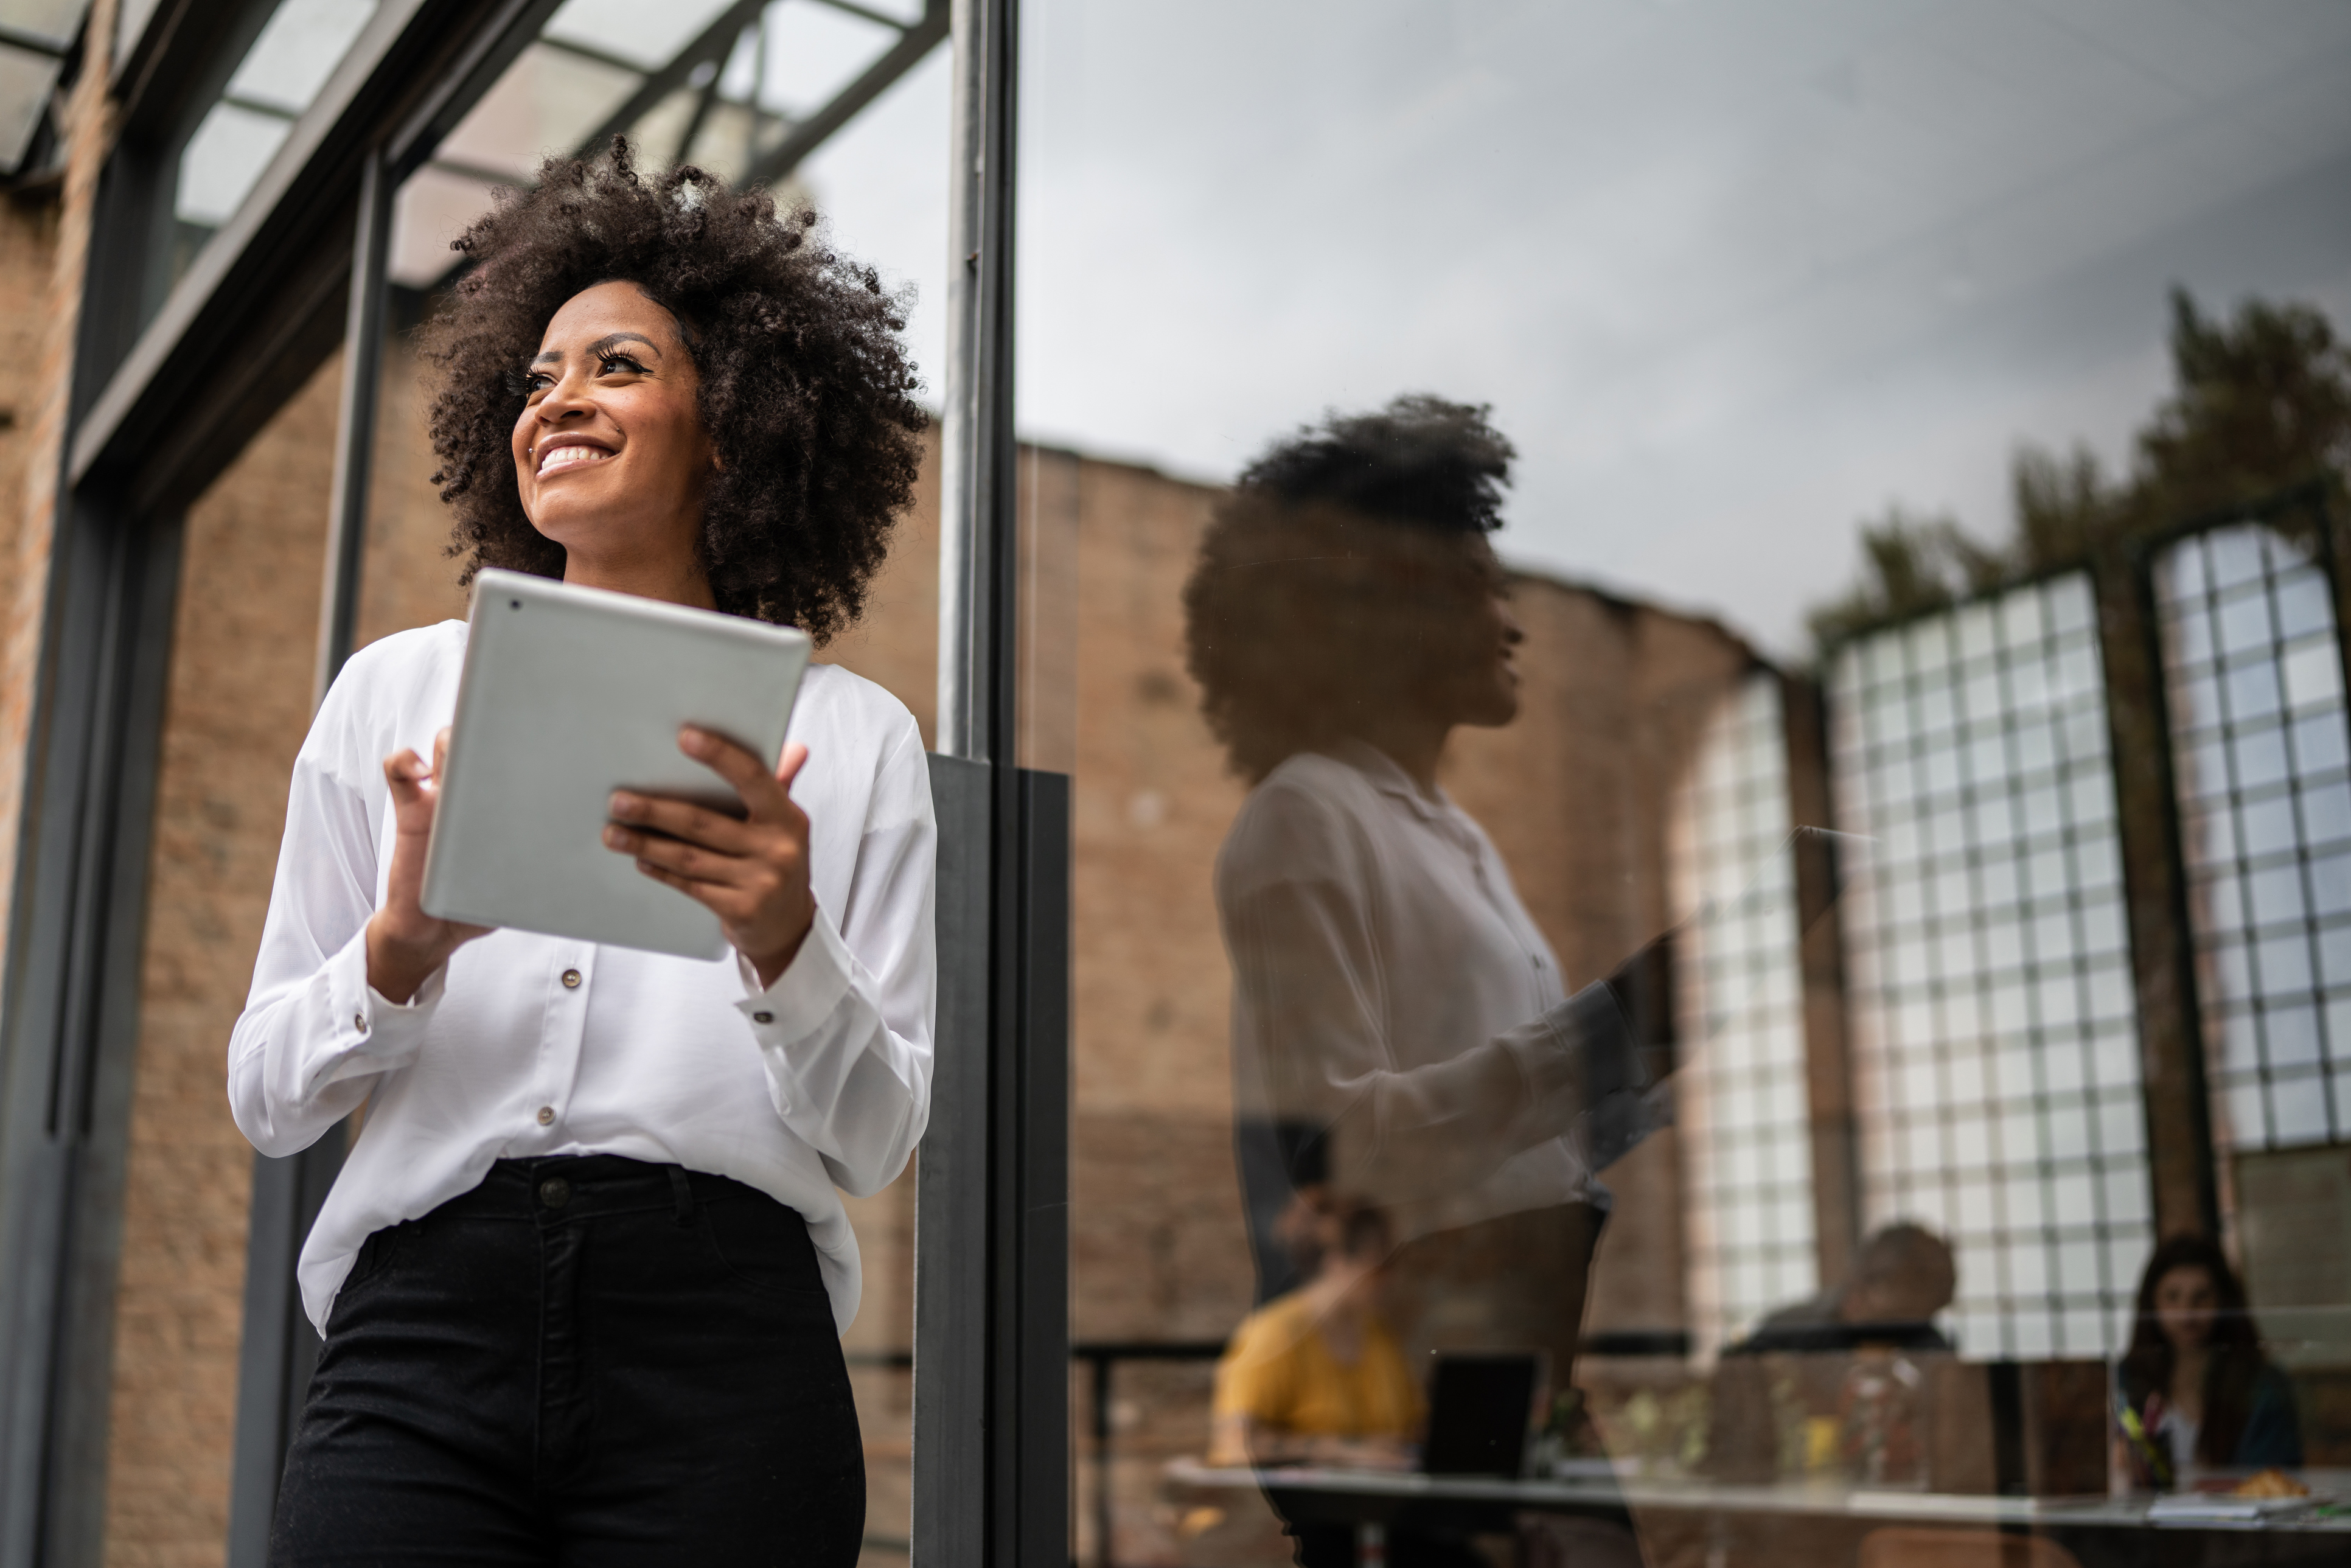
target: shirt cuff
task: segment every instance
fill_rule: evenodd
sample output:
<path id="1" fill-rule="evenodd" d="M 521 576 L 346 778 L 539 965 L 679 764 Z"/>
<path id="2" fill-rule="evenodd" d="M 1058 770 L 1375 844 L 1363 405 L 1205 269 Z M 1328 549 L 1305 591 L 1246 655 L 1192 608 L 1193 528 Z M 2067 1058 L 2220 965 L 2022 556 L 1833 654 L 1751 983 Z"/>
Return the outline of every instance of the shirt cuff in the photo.
<path id="1" fill-rule="evenodd" d="M 815 1033 L 829 1019 L 851 988 L 853 961 L 845 944 L 820 908 L 796 956 L 772 985 L 760 989 L 756 968 L 738 952 L 736 958 L 747 995 L 735 1006 L 749 1020 L 761 1045 L 785 1046 Z"/>
<path id="2" fill-rule="evenodd" d="M 321 1085 L 356 1075 L 374 1073 L 405 1065 L 416 1056 L 445 987 L 447 963 L 432 971 L 407 1004 L 392 1003 L 367 981 L 366 932 L 363 927 L 328 964 L 329 1030 L 324 1047 L 331 1065 L 318 1082 Z"/>
<path id="3" fill-rule="evenodd" d="M 1578 1110 L 1589 1108 L 1620 1089 L 1645 1087 L 1646 1079 L 1629 1028 L 1610 988 L 1603 982 L 1590 985 L 1547 1011 L 1529 1026 L 1502 1037 L 1535 1096 L 1541 1100 L 1567 1092 L 1575 1095 Z"/>

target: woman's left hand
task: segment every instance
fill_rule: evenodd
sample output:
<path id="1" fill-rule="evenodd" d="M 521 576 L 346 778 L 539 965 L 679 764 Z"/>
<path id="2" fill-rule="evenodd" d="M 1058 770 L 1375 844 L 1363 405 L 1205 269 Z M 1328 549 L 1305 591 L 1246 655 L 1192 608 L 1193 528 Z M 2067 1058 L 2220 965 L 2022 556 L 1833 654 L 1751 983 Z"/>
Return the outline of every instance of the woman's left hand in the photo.
<path id="1" fill-rule="evenodd" d="M 679 749 L 727 779 L 749 810 L 743 821 L 687 802 L 622 790 L 613 793 L 604 841 L 609 849 L 634 856 L 640 871 L 686 894 L 717 914 L 726 938 L 756 969 L 762 988 L 770 987 L 789 965 L 813 925 L 815 906 L 809 876 L 809 819 L 789 799 L 789 789 L 808 757 L 805 746 L 789 744 L 772 777 L 755 754 L 710 732 L 688 725 L 680 732 Z"/>

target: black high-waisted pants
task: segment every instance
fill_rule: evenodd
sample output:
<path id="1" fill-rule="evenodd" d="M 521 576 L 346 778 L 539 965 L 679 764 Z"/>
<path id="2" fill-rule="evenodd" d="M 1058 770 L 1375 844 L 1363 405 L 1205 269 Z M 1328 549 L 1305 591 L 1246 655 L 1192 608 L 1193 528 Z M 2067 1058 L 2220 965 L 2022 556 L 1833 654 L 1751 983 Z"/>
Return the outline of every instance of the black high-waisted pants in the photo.
<path id="1" fill-rule="evenodd" d="M 340 1291 L 287 1464 L 271 1545 L 273 1565 L 536 1564 L 577 1568 L 788 1564 L 845 1568 L 858 1558 L 865 1512 L 862 1455 L 851 1387 L 807 1226 L 798 1212 L 733 1180 L 607 1155 L 498 1162 L 478 1188 L 368 1239 Z"/>

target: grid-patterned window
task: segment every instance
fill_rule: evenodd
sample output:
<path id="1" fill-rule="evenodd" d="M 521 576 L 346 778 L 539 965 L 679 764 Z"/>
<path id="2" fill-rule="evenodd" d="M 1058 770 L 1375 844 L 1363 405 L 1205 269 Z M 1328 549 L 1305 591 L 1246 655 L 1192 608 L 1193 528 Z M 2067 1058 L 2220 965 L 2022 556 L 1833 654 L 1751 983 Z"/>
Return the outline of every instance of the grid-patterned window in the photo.
<path id="1" fill-rule="evenodd" d="M 2328 577 L 2304 550 L 2269 528 L 2241 524 L 2179 540 L 2158 558 L 2156 576 L 2179 794 L 2216 1138 L 2226 1147 L 2263 1150 L 2351 1137 L 2351 770 L 2347 770 L 2343 668 Z"/>
<path id="2" fill-rule="evenodd" d="M 2088 578 L 2073 573 L 1855 641 L 1838 654 L 1833 672 L 1834 779 L 1844 827 L 1876 841 L 1846 886 L 1846 931 L 1865 1216 L 1871 1226 L 1914 1218 L 1951 1239 L 1959 1270 L 1954 1323 L 1963 1352 L 1978 1357 L 2104 1354 L 2114 1351 L 2152 1230 L 2143 1103 L 2104 679 Z"/>
<path id="3" fill-rule="evenodd" d="M 1688 1269 L 1693 1332 L 1701 1355 L 1737 1337 L 1768 1309 L 1813 1295 L 1818 1287 L 1810 1128 L 1782 692 L 1778 676 L 1759 672 L 1710 726 L 1674 816 L 1673 883 L 1677 911 L 1688 922 L 1680 976 L 1684 1036 L 1698 1043 L 1679 1078 L 1677 1104 L 1688 1186 Z"/>

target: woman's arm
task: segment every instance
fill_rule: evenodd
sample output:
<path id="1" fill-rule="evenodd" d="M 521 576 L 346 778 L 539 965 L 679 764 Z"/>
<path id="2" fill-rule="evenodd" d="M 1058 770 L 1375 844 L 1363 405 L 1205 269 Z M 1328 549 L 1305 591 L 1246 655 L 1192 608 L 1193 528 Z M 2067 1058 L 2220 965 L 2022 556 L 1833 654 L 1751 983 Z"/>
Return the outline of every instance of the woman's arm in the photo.
<path id="1" fill-rule="evenodd" d="M 636 856 L 641 869 L 713 908 L 742 960 L 748 996 L 739 1004 L 762 1051 L 777 1113 L 794 1134 L 821 1155 L 833 1184 L 857 1196 L 876 1191 L 898 1176 L 927 1124 L 935 977 L 935 828 L 919 734 L 909 716 L 897 743 L 876 770 L 844 910 L 819 910 L 809 889 L 809 821 L 788 794 L 808 752 L 795 744 L 772 777 L 751 753 L 713 736 L 689 730 L 680 746 L 733 783 L 750 810 L 741 822 L 683 802 L 628 795 L 616 798 L 610 847 Z"/>
<path id="2" fill-rule="evenodd" d="M 365 1100 L 381 1073 L 413 1061 L 440 991 L 440 962 L 408 982 L 397 1004 L 378 987 L 386 978 L 374 959 L 379 804 L 355 780 L 355 763 L 366 751 L 351 722 L 354 697 L 340 681 L 318 716 L 295 765 L 280 853 L 247 1006 L 233 1030 L 228 1058 L 230 1101 L 237 1126 L 262 1154 L 283 1156 L 308 1146 Z M 425 816 L 413 833 L 401 821 L 401 848 L 414 851 L 408 881 L 420 878 L 423 833 L 429 826 L 429 778 L 412 751 L 382 763 L 388 779 L 399 769 L 412 801 L 423 789 Z M 403 866 L 396 851 L 393 881 Z"/>
<path id="3" fill-rule="evenodd" d="M 1646 1127 L 1636 1115 L 1648 1076 L 1610 985 L 1596 984 L 1496 1038 L 1409 1043 L 1411 1051 L 1386 1038 L 1390 988 L 1447 985 L 1450 976 L 1409 969 L 1416 955 L 1393 953 L 1375 931 L 1362 865 L 1374 857 L 1343 816 L 1304 792 L 1277 792 L 1253 802 L 1219 876 L 1218 906 L 1234 972 L 1236 1004 L 1247 1019 L 1273 1115 L 1318 1126 L 1384 1202 L 1439 1197 L 1477 1185 L 1520 1150 L 1574 1133 L 1592 1169 L 1603 1168 Z"/>

